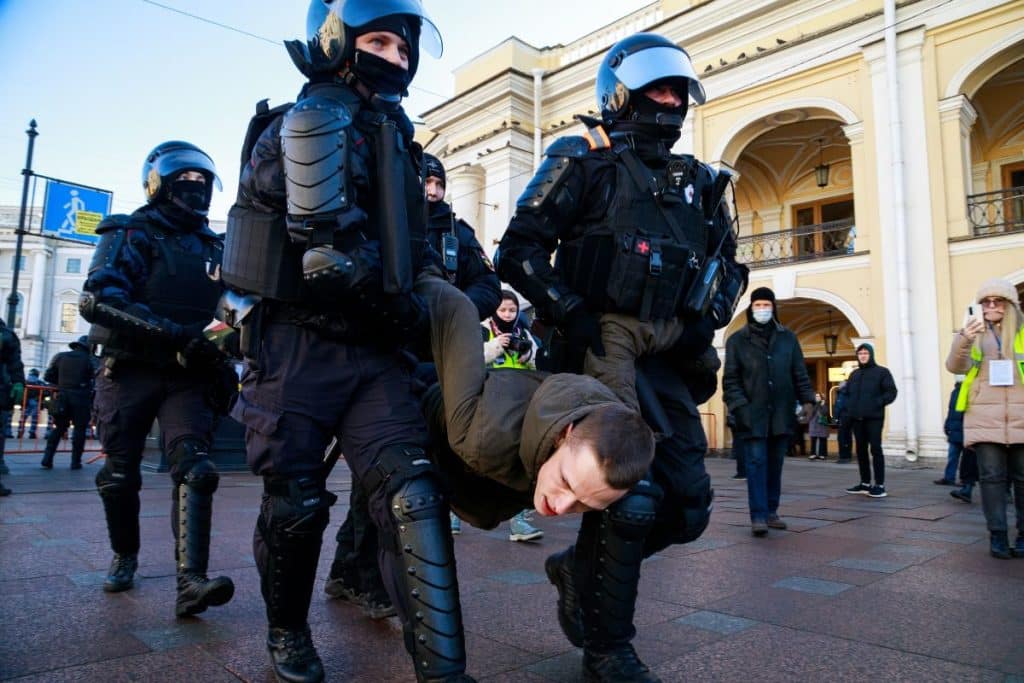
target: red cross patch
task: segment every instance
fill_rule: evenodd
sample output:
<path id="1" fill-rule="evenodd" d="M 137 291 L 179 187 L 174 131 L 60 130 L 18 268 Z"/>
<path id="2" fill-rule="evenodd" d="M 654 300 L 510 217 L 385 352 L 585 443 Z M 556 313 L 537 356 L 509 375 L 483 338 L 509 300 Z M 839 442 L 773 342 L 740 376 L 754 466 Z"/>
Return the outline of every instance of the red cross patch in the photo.
<path id="1" fill-rule="evenodd" d="M 646 256 L 650 251 L 650 242 L 642 239 L 638 239 L 635 245 L 635 249 L 637 253 Z"/>

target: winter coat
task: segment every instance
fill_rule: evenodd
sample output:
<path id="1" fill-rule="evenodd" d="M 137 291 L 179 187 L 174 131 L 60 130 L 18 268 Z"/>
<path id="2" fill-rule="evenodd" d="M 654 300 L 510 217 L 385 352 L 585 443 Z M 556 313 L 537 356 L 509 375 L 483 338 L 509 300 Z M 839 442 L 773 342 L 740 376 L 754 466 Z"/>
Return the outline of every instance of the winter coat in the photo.
<path id="1" fill-rule="evenodd" d="M 964 444 L 968 448 L 977 443 L 988 442 L 999 444 L 1024 444 L 1024 384 L 1017 368 L 1013 367 L 1013 386 L 991 386 L 989 382 L 989 360 L 999 358 L 998 345 L 992 332 L 987 329 L 981 340 L 982 361 L 977 374 L 969 388 L 968 401 L 963 420 Z M 964 375 L 973 366 L 970 355 L 972 343 L 963 335 L 958 332 L 954 337 L 946 364 L 948 371 Z M 1003 349 L 1003 358 L 1013 359 L 1013 350 Z"/>
<path id="2" fill-rule="evenodd" d="M 851 419 L 884 419 L 885 406 L 890 404 L 897 398 L 897 388 L 889 370 L 875 362 L 873 348 L 868 362 L 862 365 L 849 376 L 847 383 L 847 402 L 845 407 L 847 416 Z"/>
<path id="3" fill-rule="evenodd" d="M 794 333 L 773 321 L 774 329 L 766 351 L 753 339 L 752 322 L 727 339 L 723 385 L 724 399 L 736 422 L 736 433 L 752 438 L 764 438 L 774 435 L 793 434 L 795 427 L 795 402 L 808 403 L 814 402 L 814 393 L 811 387 L 799 343 Z"/>
<path id="4" fill-rule="evenodd" d="M 824 403 L 815 403 L 809 416 L 808 429 L 809 436 L 813 438 L 817 437 L 826 438 L 829 436 L 829 418 L 827 408 Z M 824 424 L 821 423 L 824 418 Z"/>
<path id="5" fill-rule="evenodd" d="M 480 323 L 483 330 L 484 350 L 484 361 L 488 366 L 499 367 L 504 366 L 535 369 L 537 344 L 527 329 L 517 324 L 514 329 L 513 337 L 519 340 L 523 351 L 513 356 L 509 354 L 506 347 L 502 347 L 497 338 L 501 332 L 492 318 L 489 318 Z"/>
<path id="6" fill-rule="evenodd" d="M 964 413 L 955 409 L 959 391 L 961 386 L 961 382 L 957 382 L 952 390 L 949 401 L 946 418 L 944 424 L 944 431 L 947 437 L 948 442 L 962 444 L 964 440 Z"/>

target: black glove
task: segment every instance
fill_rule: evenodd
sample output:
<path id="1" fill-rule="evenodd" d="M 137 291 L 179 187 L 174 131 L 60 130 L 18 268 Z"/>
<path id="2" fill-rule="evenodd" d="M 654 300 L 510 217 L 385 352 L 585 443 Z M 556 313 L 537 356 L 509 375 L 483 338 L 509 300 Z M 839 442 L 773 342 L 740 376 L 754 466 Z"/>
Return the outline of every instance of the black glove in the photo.
<path id="1" fill-rule="evenodd" d="M 713 347 L 708 347 L 702 354 L 696 357 L 683 357 L 675 362 L 681 375 L 695 402 L 699 405 L 704 403 L 712 397 L 718 388 L 717 373 L 721 366 L 721 362 L 716 351 Z"/>
<path id="2" fill-rule="evenodd" d="M 223 363 L 225 357 L 214 343 L 202 336 L 191 338 L 179 353 L 182 364 L 185 368 L 194 369 L 213 368 Z"/>
<path id="3" fill-rule="evenodd" d="M 590 349 L 596 356 L 603 357 L 605 353 L 601 337 L 600 319 L 598 315 L 589 311 L 581 304 L 575 307 L 568 312 L 561 327 L 570 346 L 580 350 Z"/>

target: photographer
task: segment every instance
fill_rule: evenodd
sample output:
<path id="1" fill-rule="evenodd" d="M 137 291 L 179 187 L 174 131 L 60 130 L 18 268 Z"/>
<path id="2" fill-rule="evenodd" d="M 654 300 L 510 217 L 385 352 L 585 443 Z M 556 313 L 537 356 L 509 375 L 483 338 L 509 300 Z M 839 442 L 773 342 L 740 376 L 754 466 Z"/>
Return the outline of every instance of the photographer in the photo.
<path id="1" fill-rule="evenodd" d="M 481 323 L 483 330 L 485 364 L 491 367 L 498 368 L 535 369 L 536 344 L 526 327 L 519 322 L 519 306 L 518 299 L 514 293 L 508 290 L 502 290 L 500 303 L 494 315 Z"/>

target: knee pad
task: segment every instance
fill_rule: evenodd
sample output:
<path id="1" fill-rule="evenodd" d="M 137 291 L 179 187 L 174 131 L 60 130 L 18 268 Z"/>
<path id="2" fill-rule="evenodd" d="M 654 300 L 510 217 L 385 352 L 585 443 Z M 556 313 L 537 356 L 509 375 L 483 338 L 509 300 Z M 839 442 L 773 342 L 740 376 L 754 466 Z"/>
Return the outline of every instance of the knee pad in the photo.
<path id="1" fill-rule="evenodd" d="M 141 476 L 135 468 L 126 467 L 113 461 L 108 458 L 103 466 L 97 474 L 95 480 L 98 492 L 102 498 L 113 498 L 131 494 L 137 494 L 141 487 Z"/>
<path id="2" fill-rule="evenodd" d="M 447 514 L 448 508 L 447 498 L 443 493 L 434 472 L 422 472 L 418 477 L 404 481 L 393 494 L 389 500 L 392 512 L 399 522 L 412 522 L 441 517 Z"/>
<path id="3" fill-rule="evenodd" d="M 640 486 L 636 487 L 606 509 L 604 513 L 605 522 L 608 526 L 611 533 L 627 541 L 641 541 L 648 535 L 655 522 L 658 504 L 660 496 L 656 495 L 657 488 L 649 484 L 645 488 L 642 481 Z"/>
<path id="4" fill-rule="evenodd" d="M 435 475 L 435 467 L 422 446 L 411 444 L 393 444 L 382 448 L 371 468 L 362 475 L 360 482 L 369 497 L 382 486 L 390 503 L 394 498 L 406 483 L 427 475 Z"/>
<path id="5" fill-rule="evenodd" d="M 198 463 L 209 460 L 208 446 L 204 441 L 187 437 L 176 441 L 167 451 L 168 460 L 171 464 L 172 470 L 176 484 L 181 484 L 187 475 Z"/>
<path id="6" fill-rule="evenodd" d="M 314 539 L 318 542 L 329 521 L 329 509 L 337 499 L 335 495 L 325 489 L 324 483 L 317 478 L 301 477 L 297 479 L 265 479 L 263 513 L 260 518 L 260 530 L 272 545 L 304 542 L 309 539 Z"/>
<path id="7" fill-rule="evenodd" d="M 197 493 L 205 495 L 211 495 L 217 490 L 219 481 L 219 473 L 214 463 L 210 459 L 197 461 L 186 473 L 181 482 Z"/>

